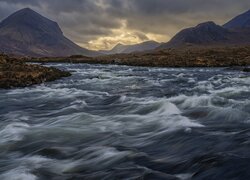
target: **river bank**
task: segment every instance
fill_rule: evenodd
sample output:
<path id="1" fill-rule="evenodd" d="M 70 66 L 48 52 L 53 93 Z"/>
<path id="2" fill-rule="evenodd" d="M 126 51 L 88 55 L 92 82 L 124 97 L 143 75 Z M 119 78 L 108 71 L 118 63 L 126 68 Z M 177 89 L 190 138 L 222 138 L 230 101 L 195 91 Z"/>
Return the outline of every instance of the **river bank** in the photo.
<path id="1" fill-rule="evenodd" d="M 79 55 L 67 57 L 53 57 L 31 58 L 26 58 L 26 61 L 31 62 L 36 62 L 45 63 L 52 62 L 77 63 L 100 64 L 112 64 L 123 65 L 136 66 L 159 67 L 225 67 L 240 66 L 244 67 L 250 65 L 250 46 L 244 47 L 221 47 L 199 48 L 192 48 L 192 47 L 180 49 L 169 49 L 157 51 L 140 53 L 122 54 L 110 55 L 95 57 L 88 57 Z"/>
<path id="2" fill-rule="evenodd" d="M 19 59 L 10 57 L 5 55 L 0 55 L 0 88 L 9 89 L 9 88 L 18 87 L 24 87 L 42 83 L 56 80 L 62 77 L 67 77 L 71 75 L 69 72 L 59 70 L 59 69 L 49 67 L 39 66 L 41 65 L 28 64 Z"/>
<path id="3" fill-rule="evenodd" d="M 54 68 L 44 67 L 39 65 L 29 64 L 25 64 L 28 62 L 35 62 L 43 64 L 46 63 L 76 63 L 99 64 L 110 64 L 134 66 L 159 67 L 223 67 L 232 68 L 238 71 L 249 72 L 250 70 L 248 67 L 250 64 L 250 46 L 244 47 L 222 47 L 200 48 L 194 48 L 190 47 L 182 49 L 169 49 L 157 51 L 140 53 L 122 54 L 110 55 L 95 57 L 89 57 L 78 55 L 67 57 L 43 57 L 39 58 L 25 57 L 16 57 L 0 55 L 0 88 L 24 87 L 49 81 L 52 81 L 64 77 L 70 76 L 70 72 L 65 72 Z"/>

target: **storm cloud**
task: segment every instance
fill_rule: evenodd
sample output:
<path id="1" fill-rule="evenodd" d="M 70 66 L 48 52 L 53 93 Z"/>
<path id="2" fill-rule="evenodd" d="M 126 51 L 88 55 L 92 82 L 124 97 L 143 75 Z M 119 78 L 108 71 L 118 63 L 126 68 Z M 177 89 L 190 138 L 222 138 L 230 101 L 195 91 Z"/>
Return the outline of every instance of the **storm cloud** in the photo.
<path id="1" fill-rule="evenodd" d="M 65 35 L 80 45 L 92 49 L 109 49 L 118 43 L 129 44 L 137 43 L 148 40 L 154 40 L 162 42 L 168 41 L 173 35 L 183 28 L 193 26 L 201 22 L 213 20 L 218 24 L 224 23 L 233 17 L 250 9 L 250 0 L 211 0 L 207 1 L 203 0 L 10 0 L 0 0 L 0 18 L 3 19 L 12 13 L 22 8 L 29 7 L 41 14 L 57 22 L 61 27 Z"/>

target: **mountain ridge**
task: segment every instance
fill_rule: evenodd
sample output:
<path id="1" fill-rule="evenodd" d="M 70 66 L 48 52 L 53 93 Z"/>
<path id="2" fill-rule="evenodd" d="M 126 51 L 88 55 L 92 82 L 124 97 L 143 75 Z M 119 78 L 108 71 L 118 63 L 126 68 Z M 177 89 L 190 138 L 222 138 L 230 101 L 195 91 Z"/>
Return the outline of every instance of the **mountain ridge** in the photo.
<path id="1" fill-rule="evenodd" d="M 177 33 L 171 40 L 166 43 L 162 44 L 158 49 L 173 48 L 180 48 L 190 46 L 222 46 L 245 45 L 250 45 L 250 10 L 238 16 L 237 16 L 222 26 L 218 25 L 211 21 L 201 23 L 194 27 L 184 29 Z"/>
<path id="2" fill-rule="evenodd" d="M 10 54 L 26 55 L 31 56 L 68 56 L 76 54 L 91 56 L 100 55 L 99 53 L 80 47 L 64 36 L 62 31 L 57 23 L 43 16 L 29 8 L 24 8 L 12 14 L 3 20 L 0 24 L 0 51 Z"/>
<path id="3" fill-rule="evenodd" d="M 100 51 L 101 53 L 109 55 L 110 54 L 124 54 L 136 52 L 140 52 L 153 50 L 161 45 L 161 43 L 154 41 L 150 40 L 152 41 L 146 41 L 141 43 L 130 45 L 126 45 L 119 43 L 116 45 L 110 50 L 106 50 Z"/>
<path id="4" fill-rule="evenodd" d="M 110 50 L 92 51 L 79 46 L 64 36 L 63 32 L 57 22 L 51 20 L 45 17 L 29 8 L 24 8 L 12 14 L 2 21 L 0 23 L 0 51 L 9 54 L 13 54 L 27 56 L 49 56 L 69 56 L 73 55 L 94 56 L 117 54 L 125 54 L 139 52 L 145 52 L 162 49 L 171 48 L 175 48 L 191 46 L 221 46 L 244 45 L 250 45 L 250 10 L 247 11 L 233 18 L 222 26 L 218 25 L 211 21 L 198 24 L 197 26 L 184 29 L 179 32 L 169 41 L 165 43 L 159 43 L 155 41 L 146 41 L 138 44 L 128 45 L 118 44 Z"/>
<path id="5" fill-rule="evenodd" d="M 221 42 L 226 41 L 227 37 L 226 36 L 229 32 L 229 31 L 225 29 L 211 21 L 201 23 L 194 27 L 188 28 L 182 30 L 178 33 L 168 42 L 159 47 L 162 48 L 169 48 L 176 47 L 184 45 L 189 45 L 193 44 L 200 45 L 204 45 L 220 41 Z"/>

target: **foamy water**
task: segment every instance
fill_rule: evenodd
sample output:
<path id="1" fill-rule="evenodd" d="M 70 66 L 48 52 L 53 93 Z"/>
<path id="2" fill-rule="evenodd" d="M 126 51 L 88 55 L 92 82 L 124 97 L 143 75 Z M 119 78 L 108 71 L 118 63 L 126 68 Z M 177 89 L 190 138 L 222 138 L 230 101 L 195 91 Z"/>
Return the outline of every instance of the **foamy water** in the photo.
<path id="1" fill-rule="evenodd" d="M 73 76 L 53 82 L 27 88 L 0 91 L 0 179 L 6 180 L 75 179 L 177 179 L 248 179 L 250 163 L 250 79 L 249 74 L 236 71 L 227 71 L 220 68 L 154 68 L 107 65 L 87 65 L 53 64 L 53 66 L 71 71 Z"/>

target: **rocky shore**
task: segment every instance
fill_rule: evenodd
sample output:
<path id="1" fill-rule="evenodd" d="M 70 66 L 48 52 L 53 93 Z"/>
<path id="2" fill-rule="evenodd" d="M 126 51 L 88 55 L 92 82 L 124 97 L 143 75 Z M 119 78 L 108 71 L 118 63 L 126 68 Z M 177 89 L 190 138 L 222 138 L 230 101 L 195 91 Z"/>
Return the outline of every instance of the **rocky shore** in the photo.
<path id="1" fill-rule="evenodd" d="M 56 80 L 62 77 L 67 77 L 71 75 L 69 72 L 62 71 L 58 69 L 50 67 L 44 67 L 40 65 L 30 64 L 28 64 L 19 59 L 10 57 L 5 55 L 0 55 L 0 88 L 9 89 L 9 88 L 20 87 L 24 87 L 42 83 L 50 81 Z"/>

